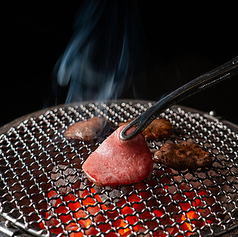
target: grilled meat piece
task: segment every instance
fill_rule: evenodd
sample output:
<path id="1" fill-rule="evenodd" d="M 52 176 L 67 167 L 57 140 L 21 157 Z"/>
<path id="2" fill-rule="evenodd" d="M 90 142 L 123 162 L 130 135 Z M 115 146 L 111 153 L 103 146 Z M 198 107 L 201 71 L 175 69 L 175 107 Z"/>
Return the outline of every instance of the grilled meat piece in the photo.
<path id="1" fill-rule="evenodd" d="M 94 139 L 99 136 L 99 133 L 108 125 L 108 121 L 104 118 L 95 116 L 95 117 L 90 118 L 87 120 L 78 122 L 69 126 L 67 130 L 66 130 L 64 134 L 67 139 L 73 139 L 85 141 L 90 141 Z"/>
<path id="2" fill-rule="evenodd" d="M 132 139 L 127 141 L 122 141 L 119 136 L 121 131 L 125 126 L 121 126 L 104 141 L 88 158 L 85 162 L 82 167 L 89 180 L 93 182 L 98 186 L 109 186 L 113 187 L 119 185 L 125 185 L 138 182 L 148 177 L 153 168 L 153 164 L 152 155 L 144 138 L 140 133 Z"/>
<path id="3" fill-rule="evenodd" d="M 151 122 L 151 123 L 142 133 L 146 139 L 153 140 L 159 139 L 160 140 L 168 138 L 171 134 L 173 130 L 172 125 L 168 120 L 164 119 L 156 119 Z M 119 126 L 126 125 L 130 123 L 133 119 L 132 119 L 125 122 L 119 123 Z"/>
<path id="4" fill-rule="evenodd" d="M 192 170 L 196 170 L 197 168 L 201 168 L 210 167 L 212 163 L 212 161 L 209 153 L 205 151 L 199 146 L 198 145 L 191 142 L 183 142 L 178 144 L 172 143 L 165 143 L 159 150 L 155 152 L 154 157 L 154 161 L 165 165 L 176 170 L 183 170 L 187 169 Z"/>

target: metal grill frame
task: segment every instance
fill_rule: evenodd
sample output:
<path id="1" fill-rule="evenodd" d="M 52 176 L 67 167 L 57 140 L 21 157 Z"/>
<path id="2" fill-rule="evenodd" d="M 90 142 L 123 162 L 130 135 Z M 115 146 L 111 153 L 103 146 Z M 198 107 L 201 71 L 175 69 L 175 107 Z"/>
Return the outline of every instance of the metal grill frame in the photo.
<path id="1" fill-rule="evenodd" d="M 116 125 L 120 122 L 135 117 L 145 110 L 155 102 L 148 101 L 118 101 L 98 102 L 91 101 L 57 106 L 39 111 L 19 119 L 1 128 L 0 143 L 0 177 L 2 181 L 0 188 L 1 195 L 0 202 L 0 208 L 1 216 L 8 220 L 16 226 L 35 236 L 49 236 L 51 233 L 49 229 L 43 230 L 35 227 L 39 220 L 28 221 L 28 213 L 24 213 L 24 207 L 20 207 L 19 195 L 23 195 L 20 199 L 29 201 L 30 215 L 34 216 L 40 216 L 40 220 L 46 221 L 43 212 L 50 208 L 47 206 L 39 210 L 35 197 L 36 193 L 31 193 L 31 189 L 40 191 L 40 201 L 44 199 L 48 203 L 52 202 L 47 196 L 45 188 L 50 188 L 50 185 L 55 186 L 55 182 L 51 178 L 52 169 L 63 162 L 56 157 L 62 156 L 72 170 L 71 176 L 77 176 L 78 180 L 87 186 L 87 180 L 83 173 L 78 173 L 78 168 L 71 162 L 70 149 L 74 157 L 79 157 L 82 164 L 87 157 L 100 143 L 87 143 L 73 144 L 64 138 L 63 133 L 67 128 L 69 124 L 86 119 L 95 115 L 103 116 Z M 216 186 L 218 198 L 210 192 L 216 203 L 222 206 L 226 216 L 224 220 L 217 217 L 218 223 L 210 226 L 207 222 L 205 227 L 201 229 L 195 228 L 195 233 L 191 236 L 220 235 L 238 227 L 238 201 L 234 198 L 238 191 L 238 150 L 237 146 L 238 142 L 237 126 L 231 123 L 227 123 L 199 111 L 181 106 L 174 106 L 162 113 L 161 117 L 168 119 L 175 128 L 176 135 L 169 139 L 176 141 L 191 139 L 209 151 L 214 159 L 218 159 L 219 168 L 215 167 L 215 174 L 204 171 L 193 172 L 191 177 L 188 171 L 176 173 L 179 180 L 174 180 L 173 186 L 179 189 L 174 194 L 167 191 L 166 195 L 172 200 L 175 194 L 182 193 L 179 186 L 184 181 L 194 189 L 193 184 L 199 181 L 202 186 L 211 190 L 212 185 Z M 30 170 L 29 157 L 36 166 L 41 168 L 41 175 L 47 178 L 47 185 L 40 179 L 36 178 L 36 171 Z M 160 181 L 155 172 L 162 169 L 164 177 L 173 177 L 166 173 L 166 167 L 157 164 L 149 179 Z M 67 182 L 72 193 L 77 194 L 70 179 L 68 174 L 66 178 L 63 170 L 59 168 L 58 170 Z M 151 150 L 161 146 L 164 142 L 148 142 Z M 37 156 L 46 155 L 48 164 L 41 164 Z M 147 227 L 142 234 L 151 234 L 163 227 L 158 225 L 154 232 Z M 145 180 L 146 189 L 140 191 L 151 191 L 153 196 L 157 196 L 154 191 Z M 99 189 L 99 195 L 110 195 L 112 190 Z M 126 199 L 133 194 L 139 194 L 132 184 L 132 190 L 125 195 Z M 24 186 L 28 177 L 31 181 L 29 188 Z M 136 235 L 132 225 L 128 224 L 132 235 Z M 19 169 L 20 164 L 25 170 L 23 175 Z M 15 185 L 18 191 L 11 189 L 10 184 Z M 13 179 L 7 177 L 10 173 L 15 175 Z M 119 192 L 122 193 L 123 187 L 118 187 Z M 219 199 L 220 195 L 225 195 L 225 199 Z M 214 180 L 208 185 L 203 182 Z M 220 177 L 223 183 L 216 183 Z M 223 188 L 227 187 L 231 189 L 225 192 Z M 11 211 L 7 208 L 16 205 Z M 157 184 L 154 189 L 164 185 Z M 159 222 L 160 218 L 152 217 Z M 116 198 L 108 198 L 115 202 Z M 186 231 L 178 234 L 186 235 Z M 165 233 L 169 234 L 165 227 Z M 64 228 L 64 234 L 68 233 Z M 147 206 L 146 211 L 151 209 Z M 208 221 L 205 217 L 200 218 Z M 118 230 L 111 228 L 114 232 Z M 108 222 L 112 223 L 109 217 Z M 39 147 L 41 151 L 36 151 Z M 158 203 L 162 201 L 156 199 Z"/>

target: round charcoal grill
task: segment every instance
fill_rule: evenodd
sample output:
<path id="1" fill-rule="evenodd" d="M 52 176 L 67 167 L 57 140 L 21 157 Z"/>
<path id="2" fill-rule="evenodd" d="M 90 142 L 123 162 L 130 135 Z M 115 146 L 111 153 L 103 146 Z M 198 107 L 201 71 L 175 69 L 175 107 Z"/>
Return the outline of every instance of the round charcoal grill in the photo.
<path id="1" fill-rule="evenodd" d="M 3 218 L 13 225 L 7 228 L 6 232 L 16 236 L 15 228 L 26 231 L 26 235 L 45 236 L 160 236 L 197 236 L 222 235 L 229 231 L 235 231 L 238 223 L 238 135 L 234 129 L 211 116 L 184 107 L 174 106 L 162 113 L 160 117 L 168 119 L 174 127 L 174 132 L 166 142 L 176 142 L 192 140 L 211 153 L 213 163 L 211 168 L 201 169 L 194 171 L 182 171 L 178 172 L 156 163 L 150 177 L 138 183 L 127 186 L 121 186 L 113 188 L 107 187 L 100 188 L 89 182 L 81 169 L 82 165 L 87 158 L 101 143 L 100 139 L 93 142 L 67 141 L 63 134 L 70 124 L 96 116 L 104 116 L 116 126 L 121 122 L 137 116 L 151 106 L 154 102 L 142 101 L 113 101 L 105 103 L 89 102 L 64 106 L 57 106 L 28 116 L 2 128 L 0 138 L 0 211 Z M 152 153 L 161 147 L 165 141 L 147 141 Z M 0 230 L 5 229 L 0 225 Z"/>

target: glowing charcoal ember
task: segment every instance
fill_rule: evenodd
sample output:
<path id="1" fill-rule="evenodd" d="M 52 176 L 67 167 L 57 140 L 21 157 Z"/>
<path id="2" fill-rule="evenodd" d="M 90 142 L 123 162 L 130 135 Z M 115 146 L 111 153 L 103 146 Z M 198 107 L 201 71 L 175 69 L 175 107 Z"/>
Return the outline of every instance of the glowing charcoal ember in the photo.
<path id="1" fill-rule="evenodd" d="M 45 216 L 48 221 L 46 224 L 51 227 L 51 232 L 55 234 L 62 234 L 63 230 L 60 222 L 64 223 L 68 231 L 73 230 L 69 237 L 80 237 L 86 235 L 98 235 L 100 229 L 107 237 L 122 236 L 130 236 L 132 232 L 144 235 L 150 237 L 151 235 L 148 230 L 152 231 L 154 236 L 160 237 L 163 236 L 168 236 L 168 232 L 172 236 L 183 236 L 178 233 L 182 230 L 187 237 L 194 233 L 194 228 L 202 228 L 205 224 L 203 217 L 212 216 L 207 220 L 210 224 L 217 221 L 211 214 L 211 210 L 204 208 L 205 202 L 214 203 L 215 200 L 209 196 L 209 192 L 202 189 L 199 190 L 197 194 L 193 191 L 186 191 L 182 194 L 175 192 L 175 195 L 164 195 L 171 190 L 169 185 L 166 192 L 158 191 L 160 197 L 154 198 L 150 191 L 146 191 L 146 185 L 142 181 L 134 185 L 135 190 L 130 192 L 116 203 L 117 208 L 109 209 L 103 203 L 93 186 L 80 193 L 81 202 L 72 194 L 64 195 L 63 200 L 57 195 L 56 191 L 49 191 L 48 196 L 53 207 Z M 148 201 L 146 205 L 153 210 L 147 210 L 144 201 L 145 197 Z M 172 205 L 173 200 L 180 204 L 178 207 Z M 157 225 L 166 226 L 164 230 Z M 44 229 L 44 225 L 41 222 L 40 227 Z M 152 181 L 151 186 L 156 185 Z M 166 206 L 166 210 L 160 205 Z M 108 219 L 112 220 L 109 225 Z M 220 208 L 215 211 L 221 211 Z M 167 215 L 168 212 L 173 214 Z"/>
<path id="2" fill-rule="evenodd" d="M 85 235 L 81 232 L 79 232 L 79 226 L 78 228 L 77 224 L 73 223 L 70 223 L 70 224 L 66 226 L 66 230 L 70 232 L 73 231 L 74 231 L 76 232 L 72 232 L 70 235 L 70 237 L 82 237 Z"/>
<path id="3" fill-rule="evenodd" d="M 121 236 L 129 236 L 131 233 L 131 228 L 129 228 L 129 224 L 133 226 L 132 230 L 135 231 L 144 230 L 143 226 L 140 224 L 139 223 L 139 219 L 135 211 L 138 206 L 136 203 L 136 202 L 140 201 L 140 199 L 137 195 L 133 195 L 128 199 L 130 199 L 129 203 L 125 200 L 122 199 L 121 201 L 116 204 L 120 207 L 120 213 L 117 211 L 116 210 L 113 214 L 115 218 L 116 216 L 114 223 L 113 221 L 113 226 L 117 228 L 118 232 Z M 132 206 L 129 205 L 132 204 Z"/>
<path id="4" fill-rule="evenodd" d="M 79 174 L 80 170 L 76 170 L 72 168 L 67 167 L 68 164 L 60 164 L 57 166 L 53 167 L 51 174 L 51 178 L 54 183 L 54 184 L 58 189 L 61 194 L 66 194 L 70 192 L 71 190 L 69 184 L 71 184 L 73 189 L 76 189 L 80 187 L 79 175 L 78 177 L 77 172 L 78 172 Z"/>
<path id="5" fill-rule="evenodd" d="M 128 195 L 129 192 L 133 191 L 133 188 L 130 186 L 128 185 L 122 186 L 121 185 L 119 189 L 110 187 L 108 186 L 103 187 L 99 187 L 95 185 L 94 188 L 94 189 L 99 197 L 102 201 L 104 205 L 105 205 L 107 209 L 113 209 L 121 199 L 122 195 Z M 90 183 L 89 180 L 88 183 Z"/>
<path id="6" fill-rule="evenodd" d="M 147 179 L 131 185 L 120 186 L 116 188 L 108 187 L 98 187 L 88 181 L 84 184 L 79 185 L 77 178 L 76 183 L 79 187 L 77 192 L 77 197 L 71 193 L 65 193 L 65 189 L 61 189 L 67 184 L 63 178 L 65 176 L 71 179 L 72 170 L 62 166 L 63 170 L 63 176 L 57 176 L 57 169 L 52 172 L 58 185 L 58 191 L 64 191 L 60 195 L 55 191 L 51 190 L 48 194 L 49 201 L 51 206 L 49 211 L 45 214 L 46 224 L 50 227 L 50 231 L 55 234 L 62 234 L 65 230 L 70 232 L 70 237 L 79 237 L 87 235 L 98 235 L 101 233 L 108 237 L 121 236 L 129 236 L 134 233 L 148 237 L 154 236 L 158 237 L 171 235 L 181 237 L 180 233 L 182 230 L 185 236 L 189 236 L 195 233 L 195 228 L 201 228 L 208 223 L 216 223 L 219 221 L 212 214 L 212 211 L 222 213 L 222 209 L 217 206 L 215 198 L 211 194 L 211 190 L 205 190 L 198 185 L 196 191 L 192 190 L 190 186 L 179 181 L 179 176 L 176 171 L 173 175 L 171 169 L 162 170 L 158 170 L 152 175 L 157 175 L 158 179 Z M 178 192 L 178 187 L 172 181 L 175 176 L 174 182 L 180 185 L 182 192 Z M 40 223 L 40 228 L 45 229 L 43 223 Z M 147 187 L 153 187 L 153 194 Z M 111 205 L 107 205 L 111 199 L 113 203 Z M 212 208 L 205 208 L 208 203 Z M 168 176 L 167 174 L 172 174 L 172 176 Z M 61 227 L 64 223 L 64 229 Z"/>
<path id="7" fill-rule="evenodd" d="M 121 131 L 125 126 L 121 126 L 104 141 L 88 158 L 85 162 L 82 167 L 89 180 L 93 182 L 99 186 L 112 186 L 123 185 L 127 184 L 136 183 L 148 177 L 153 168 L 153 164 L 152 155 L 144 138 L 143 135 L 139 134 L 134 138 L 130 140 L 126 141 L 122 141 L 119 136 Z"/>
<path id="8" fill-rule="evenodd" d="M 97 234 L 98 232 L 94 227 L 90 227 L 91 222 L 93 221 L 97 223 L 103 223 L 106 221 L 105 217 L 101 214 L 96 214 L 101 210 L 96 204 L 95 200 L 87 195 L 87 192 L 84 193 L 84 198 L 82 202 L 84 209 L 81 204 L 73 194 L 64 195 L 62 200 L 59 196 L 56 191 L 50 191 L 48 194 L 48 198 L 50 198 L 53 208 L 48 212 L 46 212 L 45 216 L 48 221 L 45 223 L 50 227 L 52 227 L 51 232 L 57 234 L 59 234 L 63 232 L 60 222 L 65 224 L 67 230 L 80 230 L 81 227 L 85 228 L 85 234 L 89 235 L 90 234 Z M 102 224 L 98 226 L 102 231 L 106 232 L 106 231 L 110 230 L 111 226 L 107 224 Z M 71 236 L 81 236 L 82 232 L 78 232 Z M 93 220 L 89 219 L 88 213 L 94 216 Z M 97 194 L 96 195 L 97 201 L 101 202 Z M 43 225 L 41 223 L 40 227 L 44 229 Z M 77 220 L 77 225 L 75 222 L 71 222 Z"/>

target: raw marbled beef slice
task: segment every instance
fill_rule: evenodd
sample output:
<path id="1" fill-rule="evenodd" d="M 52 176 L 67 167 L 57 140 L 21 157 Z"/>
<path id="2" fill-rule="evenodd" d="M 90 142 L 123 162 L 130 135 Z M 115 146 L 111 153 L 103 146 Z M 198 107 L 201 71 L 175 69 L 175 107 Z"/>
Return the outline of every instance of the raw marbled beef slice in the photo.
<path id="1" fill-rule="evenodd" d="M 99 186 L 112 186 L 129 184 L 138 182 L 148 177 L 153 167 L 152 155 L 142 134 L 138 134 L 137 136 L 130 140 L 126 141 L 122 141 L 119 136 L 121 131 L 125 126 L 121 126 L 104 141 L 88 158 L 83 165 L 83 170 L 89 179 L 89 180 L 93 182 Z"/>

